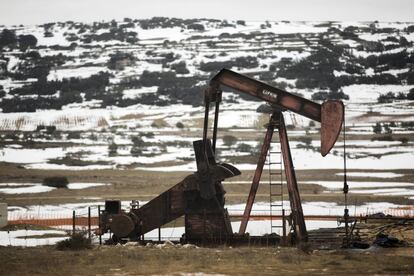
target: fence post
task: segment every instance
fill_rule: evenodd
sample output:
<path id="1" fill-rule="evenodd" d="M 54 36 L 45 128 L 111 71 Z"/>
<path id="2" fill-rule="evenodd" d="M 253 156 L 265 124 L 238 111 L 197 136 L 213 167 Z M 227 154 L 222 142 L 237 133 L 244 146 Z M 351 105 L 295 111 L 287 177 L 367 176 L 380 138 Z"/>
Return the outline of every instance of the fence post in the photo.
<path id="1" fill-rule="evenodd" d="M 75 221 L 76 217 L 75 210 L 73 210 L 72 221 L 73 219 L 72 224 L 72 235 L 76 234 L 75 233 L 75 228 L 76 224 Z"/>
<path id="2" fill-rule="evenodd" d="M 285 209 L 282 209 L 282 232 L 283 236 L 282 241 L 284 247 L 286 244 L 286 224 Z"/>
<path id="3" fill-rule="evenodd" d="M 88 238 L 91 239 L 91 208 L 89 205 L 88 210 Z"/>
<path id="4" fill-rule="evenodd" d="M 101 216 L 100 205 L 98 205 L 98 226 L 99 240 L 99 244 L 102 245 L 102 239 L 101 226 L 100 221 L 101 223 Z"/>
<path id="5" fill-rule="evenodd" d="M 161 229 L 159 226 L 158 231 L 158 241 L 161 242 Z"/>

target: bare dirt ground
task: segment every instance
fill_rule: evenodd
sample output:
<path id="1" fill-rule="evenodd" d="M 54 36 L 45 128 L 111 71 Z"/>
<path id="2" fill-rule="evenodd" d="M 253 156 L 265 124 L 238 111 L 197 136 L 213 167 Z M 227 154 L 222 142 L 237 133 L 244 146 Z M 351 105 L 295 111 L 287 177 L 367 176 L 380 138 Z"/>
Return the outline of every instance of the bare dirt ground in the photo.
<path id="1" fill-rule="evenodd" d="M 252 275 L 256 274 L 265 275 L 290 274 L 300 275 L 309 274 L 337 275 L 386 274 L 406 275 L 414 273 L 414 248 L 402 248 L 390 249 L 376 248 L 368 250 L 346 250 L 314 251 L 310 253 L 305 253 L 295 248 L 281 248 L 273 247 L 263 248 L 249 247 L 231 248 L 227 247 L 207 248 L 165 248 L 161 249 L 131 246 L 112 247 L 102 246 L 90 250 L 78 251 L 59 251 L 52 247 L 22 248 L 14 248 L 0 247 L 0 254 L 1 261 L 0 270 L 0 275 L 188 275 L 197 275 L 195 273 L 230 275 Z"/>
<path id="2" fill-rule="evenodd" d="M 112 199 L 117 198 L 124 200 L 138 199 L 143 200 L 149 200 L 181 181 L 190 172 L 157 172 L 137 170 L 86 170 L 82 171 L 60 170 L 46 170 L 24 169 L 15 164 L 0 163 L 0 183 L 21 183 L 28 182 L 41 183 L 45 177 L 54 176 L 67 176 L 70 182 L 88 182 L 111 183 L 111 185 L 78 190 L 58 189 L 46 193 L 26 194 L 1 194 L 0 199 L 10 205 L 21 206 L 41 204 L 56 204 L 92 201 L 90 198 Z M 227 192 L 226 203 L 242 203 L 246 201 L 254 171 L 243 171 L 242 175 L 228 180 L 232 182 L 245 181 L 248 183 L 223 184 Z M 303 201 L 321 201 L 342 203 L 344 198 L 342 193 L 326 193 L 327 189 L 322 186 L 314 184 L 299 184 Z M 413 204 L 414 201 L 403 196 L 387 196 L 363 194 L 350 194 L 349 199 L 350 204 L 361 204 L 365 202 L 389 202 L 399 204 Z M 318 181 L 322 179 L 326 181 L 343 181 L 343 177 L 335 174 L 343 172 L 340 170 L 297 170 L 297 181 Z M 404 176 L 389 180 L 414 183 L 414 170 L 389 170 Z M 261 185 L 258 191 L 256 201 L 269 201 L 268 185 Z M 357 181 L 384 181 L 384 179 L 368 177 L 358 177 Z M 267 174 L 264 170 L 262 180 L 266 184 Z M 352 177 L 347 179 L 353 181 Z M 358 170 L 351 170 L 357 173 Z"/>

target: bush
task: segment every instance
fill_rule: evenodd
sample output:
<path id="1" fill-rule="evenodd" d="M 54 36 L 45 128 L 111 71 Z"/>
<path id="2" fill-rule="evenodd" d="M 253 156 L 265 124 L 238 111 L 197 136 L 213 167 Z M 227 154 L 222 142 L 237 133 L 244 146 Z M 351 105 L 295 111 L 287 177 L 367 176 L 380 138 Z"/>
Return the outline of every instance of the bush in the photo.
<path id="1" fill-rule="evenodd" d="M 223 137 L 223 142 L 225 146 L 229 147 L 233 145 L 237 142 L 237 138 L 231 135 L 226 135 L 224 136 Z"/>
<path id="2" fill-rule="evenodd" d="M 37 41 L 36 37 L 30 34 L 28 35 L 20 35 L 18 38 L 19 45 L 21 50 L 25 51 L 28 47 L 32 48 L 36 47 L 37 43 Z"/>
<path id="3" fill-rule="evenodd" d="M 405 145 L 408 144 L 408 140 L 409 142 L 408 138 L 404 137 L 398 139 L 401 143 Z"/>
<path id="4" fill-rule="evenodd" d="M 67 188 L 67 186 L 69 183 L 67 177 L 64 177 L 57 176 L 53 177 L 48 177 L 44 178 L 43 183 L 44 186 L 47 186 L 57 188 Z"/>
<path id="5" fill-rule="evenodd" d="M 17 41 L 16 35 L 14 31 L 6 29 L 3 29 L 1 33 L 0 34 L 0 48 L 2 48 L 6 46 L 13 47 L 16 45 Z"/>
<path id="6" fill-rule="evenodd" d="M 90 249 L 92 248 L 91 239 L 87 238 L 86 236 L 86 232 L 78 232 L 80 233 L 76 233 L 72 234 L 72 236 L 65 240 L 59 241 L 56 245 L 56 249 L 59 250 L 81 250 Z"/>
<path id="7" fill-rule="evenodd" d="M 191 24 L 186 27 L 189 29 L 191 29 L 199 31 L 204 31 L 205 29 L 204 25 L 196 23 L 192 24 Z"/>
<path id="8" fill-rule="evenodd" d="M 53 134 L 56 130 L 56 126 L 52 125 L 50 126 L 46 126 L 46 133 L 49 134 Z"/>
<path id="9" fill-rule="evenodd" d="M 117 143 L 116 145 L 113 141 L 108 147 L 108 155 L 111 156 L 115 156 L 117 153 L 118 148 Z"/>
<path id="10" fill-rule="evenodd" d="M 171 69 L 176 70 L 174 71 L 178 74 L 187 74 L 191 72 L 187 69 L 186 64 L 186 62 L 184 61 L 180 61 L 182 62 L 176 63 L 171 65 Z"/>
<path id="11" fill-rule="evenodd" d="M 298 141 L 304 144 L 305 148 L 309 148 L 312 147 L 312 137 L 308 136 L 304 136 L 299 138 L 298 137 Z"/>
<path id="12" fill-rule="evenodd" d="M 380 134 L 382 131 L 382 127 L 381 123 L 377 122 L 375 126 L 373 126 L 373 132 L 376 134 Z"/>
<path id="13" fill-rule="evenodd" d="M 252 152 L 253 150 L 252 146 L 248 145 L 250 144 L 240 143 L 237 147 L 236 151 L 237 150 L 239 152 Z"/>
<path id="14" fill-rule="evenodd" d="M 184 124 L 180 122 L 177 122 L 176 125 L 176 127 L 181 129 L 184 128 Z"/>
<path id="15" fill-rule="evenodd" d="M 135 157 L 139 157 L 142 153 L 142 151 L 139 147 L 135 146 L 132 146 L 131 150 L 130 151 L 131 155 Z"/>
<path id="16" fill-rule="evenodd" d="M 408 100 L 414 100 L 414 88 L 412 88 L 406 96 Z"/>
<path id="17" fill-rule="evenodd" d="M 271 105 L 267 104 L 261 104 L 256 110 L 257 113 L 271 114 L 273 113 L 273 109 Z"/>
<path id="18" fill-rule="evenodd" d="M 134 136 L 130 138 L 132 139 L 131 140 L 134 146 L 141 147 L 142 147 L 146 144 L 145 143 L 141 137 L 139 136 Z"/>
<path id="19" fill-rule="evenodd" d="M 81 133 L 77 131 L 72 131 L 68 133 L 67 138 L 68 139 L 80 139 L 81 137 Z M 91 137 L 90 138 L 91 140 Z"/>
<path id="20" fill-rule="evenodd" d="M 107 65 L 109 69 L 116 70 L 122 70 L 127 66 L 133 65 L 134 64 L 136 59 L 133 54 L 129 53 L 117 52 L 114 54 L 110 55 L 110 58 Z"/>
<path id="21" fill-rule="evenodd" d="M 393 137 L 391 136 L 393 135 L 387 135 L 383 136 L 375 137 L 371 138 L 371 141 L 394 141 Z"/>
<path id="22" fill-rule="evenodd" d="M 345 100 L 349 100 L 349 96 L 342 91 L 341 90 L 337 92 L 333 91 L 329 92 L 317 92 L 311 95 L 312 100 L 316 101 L 335 100 L 341 100 L 341 99 Z"/>
<path id="23" fill-rule="evenodd" d="M 142 154 L 142 149 L 145 145 L 145 143 L 141 137 L 137 136 L 133 136 L 131 139 L 133 145 L 131 148 L 130 152 L 132 156 L 137 157 Z"/>
<path id="24" fill-rule="evenodd" d="M 389 103 L 394 102 L 392 101 L 396 99 L 396 95 L 392 92 L 389 92 L 385 94 L 379 94 L 381 95 L 377 98 L 377 102 L 380 103 Z"/>

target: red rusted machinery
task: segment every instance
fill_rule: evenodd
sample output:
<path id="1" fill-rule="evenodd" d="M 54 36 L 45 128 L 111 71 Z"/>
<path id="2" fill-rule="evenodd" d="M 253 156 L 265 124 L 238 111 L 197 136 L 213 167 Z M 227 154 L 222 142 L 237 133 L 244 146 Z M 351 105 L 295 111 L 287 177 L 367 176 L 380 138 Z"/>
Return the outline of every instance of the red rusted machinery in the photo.
<path id="1" fill-rule="evenodd" d="M 113 240 L 126 239 L 136 240 L 146 233 L 184 215 L 185 219 L 185 240 L 190 242 L 205 241 L 216 243 L 228 242 L 230 240 L 242 240 L 247 226 L 274 130 L 278 130 L 291 209 L 292 224 L 295 236 L 296 242 L 302 242 L 307 240 L 307 232 L 303 214 L 301 200 L 294 169 L 283 115 L 282 111 L 289 110 L 321 123 L 321 153 L 324 157 L 333 147 L 340 133 L 344 116 L 344 104 L 340 101 L 326 101 L 322 105 L 279 89 L 224 68 L 211 80 L 208 87 L 205 91 L 205 111 L 203 135 L 203 139 L 193 142 L 198 170 L 194 174 L 187 176 L 184 180 L 141 207 L 125 212 L 121 210 L 119 201 L 108 201 L 100 220 L 100 228 L 102 233 L 110 230 L 113 234 Z M 238 169 L 228 164 L 215 162 L 215 153 L 218 127 L 219 109 L 221 100 L 222 86 L 246 93 L 263 100 L 272 106 L 273 113 L 270 118 L 248 198 L 238 234 L 233 234 L 232 229 L 227 211 L 224 207 L 224 196 L 225 192 L 221 182 L 225 179 L 241 174 Z M 211 103 L 215 103 L 215 110 L 212 141 L 208 137 L 209 108 Z"/>

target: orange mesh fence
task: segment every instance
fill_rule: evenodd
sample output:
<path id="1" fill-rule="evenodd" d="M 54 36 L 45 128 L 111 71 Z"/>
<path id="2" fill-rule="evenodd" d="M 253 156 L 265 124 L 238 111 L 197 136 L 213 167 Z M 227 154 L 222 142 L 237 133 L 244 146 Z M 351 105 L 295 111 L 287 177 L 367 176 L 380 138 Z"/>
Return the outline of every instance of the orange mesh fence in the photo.
<path id="1" fill-rule="evenodd" d="M 69 213 L 35 213 L 37 214 L 30 213 L 10 212 L 8 215 L 8 224 L 11 225 L 25 224 L 45 226 L 54 228 L 65 229 L 71 229 L 73 226 L 73 216 Z M 368 210 L 363 213 L 359 213 L 355 214 L 355 217 L 381 217 L 381 213 L 385 217 L 390 216 L 396 218 L 414 219 L 414 209 L 408 208 L 394 208 L 382 211 L 374 210 Z M 87 215 L 84 213 L 79 215 L 75 215 L 75 224 L 76 228 L 87 228 L 89 224 Z M 309 215 L 304 218 L 310 220 L 336 220 L 340 216 L 330 215 Z M 259 220 L 282 219 L 282 217 L 268 214 L 262 214 L 260 215 L 252 215 L 250 220 Z M 95 212 L 90 219 L 91 228 L 96 229 L 98 226 L 98 218 Z M 230 214 L 231 218 L 236 220 L 242 218 L 242 215 L 236 214 Z"/>
<path id="2" fill-rule="evenodd" d="M 73 221 L 73 217 L 69 214 L 55 213 L 41 213 L 37 214 L 23 213 L 14 213 L 12 212 L 8 214 L 8 225 L 17 225 L 22 224 L 43 226 L 55 228 L 66 229 L 72 228 L 73 222 L 77 228 L 82 227 L 88 227 L 89 224 L 88 217 L 83 215 L 81 216 L 75 216 L 75 221 Z M 98 224 L 98 216 L 91 216 L 90 221 L 91 228 L 97 228 Z"/>

